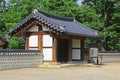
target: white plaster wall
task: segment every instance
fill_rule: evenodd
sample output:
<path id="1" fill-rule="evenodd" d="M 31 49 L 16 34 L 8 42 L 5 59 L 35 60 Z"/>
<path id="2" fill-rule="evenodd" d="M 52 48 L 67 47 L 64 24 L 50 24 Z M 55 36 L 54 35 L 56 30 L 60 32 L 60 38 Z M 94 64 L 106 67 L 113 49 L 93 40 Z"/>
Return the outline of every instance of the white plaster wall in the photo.
<path id="1" fill-rule="evenodd" d="M 72 39 L 72 48 L 80 48 L 80 40 L 76 39 Z"/>
<path id="2" fill-rule="evenodd" d="M 38 32 L 38 26 L 34 26 L 29 29 L 27 30 L 30 32 Z"/>
<path id="3" fill-rule="evenodd" d="M 44 60 L 48 60 L 51 61 L 52 60 L 52 37 L 49 36 L 51 35 L 43 35 L 43 47 L 49 47 L 47 48 L 43 48 L 43 50 Z M 50 46 L 51 48 L 49 48 Z"/>
<path id="4" fill-rule="evenodd" d="M 43 48 L 43 50 L 44 60 L 47 60 L 52 61 L 52 48 Z"/>
<path id="5" fill-rule="evenodd" d="M 80 60 L 81 59 L 80 54 L 81 56 L 80 49 L 72 49 L 72 59 L 75 60 Z"/>
<path id="6" fill-rule="evenodd" d="M 42 30 L 45 31 L 49 31 L 49 29 L 45 27 L 42 27 Z"/>
<path id="7" fill-rule="evenodd" d="M 38 47 L 38 35 L 31 35 L 29 38 L 29 47 Z"/>
<path id="8" fill-rule="evenodd" d="M 43 35 L 43 47 L 52 47 L 52 37 L 49 36 L 51 35 Z"/>

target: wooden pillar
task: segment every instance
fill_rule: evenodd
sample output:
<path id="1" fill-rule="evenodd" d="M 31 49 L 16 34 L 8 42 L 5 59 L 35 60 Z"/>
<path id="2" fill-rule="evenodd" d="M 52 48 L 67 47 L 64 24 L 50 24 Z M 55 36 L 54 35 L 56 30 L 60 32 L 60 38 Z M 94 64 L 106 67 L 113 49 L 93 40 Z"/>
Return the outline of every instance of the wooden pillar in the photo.
<path id="1" fill-rule="evenodd" d="M 29 38 L 30 37 L 26 36 L 25 41 L 25 49 L 28 50 L 29 44 Z"/>
<path id="2" fill-rule="evenodd" d="M 69 58 L 68 61 L 72 61 L 72 40 L 70 38 L 69 43 L 69 49 L 68 53 L 69 51 L 68 58 Z"/>
<path id="3" fill-rule="evenodd" d="M 81 61 L 84 61 L 84 40 L 81 40 L 81 55 L 80 58 L 81 56 Z"/>
<path id="4" fill-rule="evenodd" d="M 42 43 L 43 45 L 42 37 L 42 33 L 41 35 L 39 31 L 38 36 L 38 49 L 42 51 Z"/>
<path id="5" fill-rule="evenodd" d="M 40 25 L 38 28 L 38 49 L 41 51 L 43 51 L 43 34 L 41 34 L 42 30 L 42 26 Z M 34 24 L 37 25 L 37 23 Z"/>
<path id="6" fill-rule="evenodd" d="M 52 56 L 52 61 L 55 62 L 57 62 L 57 40 L 54 36 L 53 38 L 53 47 L 52 52 L 53 50 L 52 54 L 53 58 Z"/>

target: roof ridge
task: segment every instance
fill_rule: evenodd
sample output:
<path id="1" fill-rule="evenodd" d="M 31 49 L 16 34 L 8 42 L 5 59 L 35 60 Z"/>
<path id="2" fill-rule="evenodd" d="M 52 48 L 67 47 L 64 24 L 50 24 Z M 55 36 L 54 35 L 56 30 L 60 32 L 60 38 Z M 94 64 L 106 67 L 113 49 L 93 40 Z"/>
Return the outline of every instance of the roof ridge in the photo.
<path id="1" fill-rule="evenodd" d="M 73 17 L 66 17 L 54 15 L 46 12 L 40 11 L 42 10 L 34 9 L 33 13 L 34 11 L 34 13 L 38 12 L 42 14 L 47 17 L 57 19 L 67 21 L 74 21 L 75 18 Z"/>

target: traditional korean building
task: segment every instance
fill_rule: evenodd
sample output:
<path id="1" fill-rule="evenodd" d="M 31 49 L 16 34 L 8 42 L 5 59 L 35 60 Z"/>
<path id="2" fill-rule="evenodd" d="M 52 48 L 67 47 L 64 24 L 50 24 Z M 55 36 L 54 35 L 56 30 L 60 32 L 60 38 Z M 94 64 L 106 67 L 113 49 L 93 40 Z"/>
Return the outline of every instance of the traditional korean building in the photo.
<path id="1" fill-rule="evenodd" d="M 98 37 L 98 35 L 97 31 L 94 30 L 87 27 L 86 27 L 76 20 L 74 19 L 76 18 L 68 17 L 63 17 L 54 15 L 34 9 L 35 10 L 22 21 L 17 25 L 10 30 L 9 33 L 10 36 L 16 36 L 25 38 L 26 42 L 25 45 L 25 49 L 30 50 L 41 50 L 44 56 L 44 61 L 56 62 L 60 62 L 77 61 L 84 61 L 84 40 L 87 38 L 94 38 Z"/>

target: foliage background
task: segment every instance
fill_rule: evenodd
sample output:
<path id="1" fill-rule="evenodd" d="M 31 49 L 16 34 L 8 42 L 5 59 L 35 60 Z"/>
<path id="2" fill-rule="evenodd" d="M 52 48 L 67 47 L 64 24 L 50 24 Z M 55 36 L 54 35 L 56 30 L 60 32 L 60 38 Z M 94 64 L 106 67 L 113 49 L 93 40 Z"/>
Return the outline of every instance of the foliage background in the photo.
<path id="1" fill-rule="evenodd" d="M 100 35 L 100 38 L 96 39 L 87 39 L 86 42 L 86 47 L 88 47 L 91 42 L 94 42 L 99 44 L 99 49 L 102 50 L 113 51 L 120 50 L 120 1 L 118 0 L 82 0 L 82 4 L 78 4 L 77 1 L 78 0 L 0 0 L 0 37 L 6 37 L 9 42 L 8 48 L 15 49 L 24 48 L 24 41 L 21 41 L 21 40 L 14 37 L 9 38 L 9 37 L 5 35 L 9 32 L 9 30 L 21 21 L 28 15 L 31 13 L 34 8 L 36 8 L 43 11 L 60 16 L 75 17 L 76 19 L 77 20 L 86 26 L 94 29 L 98 31 Z"/>

